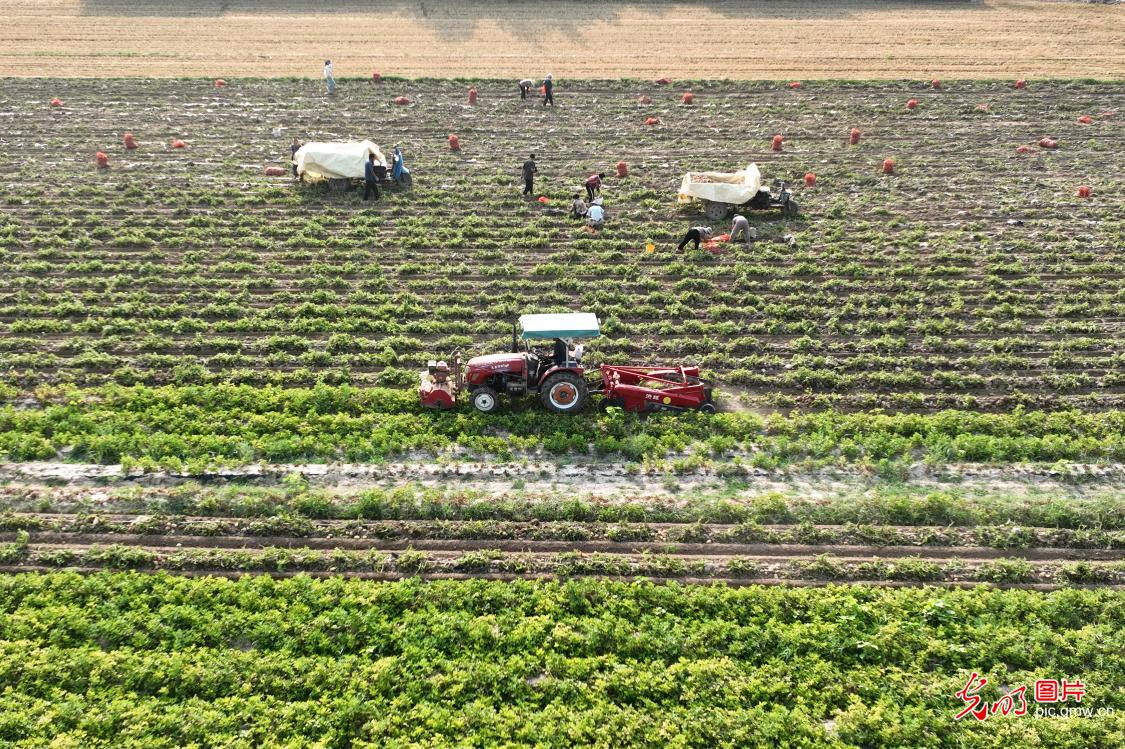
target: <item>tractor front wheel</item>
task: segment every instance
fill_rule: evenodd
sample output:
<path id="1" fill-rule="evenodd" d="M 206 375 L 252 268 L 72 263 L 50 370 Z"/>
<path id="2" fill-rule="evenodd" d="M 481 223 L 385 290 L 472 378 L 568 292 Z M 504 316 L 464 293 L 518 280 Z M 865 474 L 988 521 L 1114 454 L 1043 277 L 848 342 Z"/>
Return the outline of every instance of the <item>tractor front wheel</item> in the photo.
<path id="1" fill-rule="evenodd" d="M 569 372 L 561 372 L 550 377 L 544 384 L 541 390 L 541 398 L 544 406 L 549 410 L 556 413 L 573 413 L 581 410 L 588 399 L 588 392 L 586 383 L 581 377 Z"/>
<path id="2" fill-rule="evenodd" d="M 492 388 L 485 386 L 481 386 L 472 391 L 471 402 L 474 408 L 479 412 L 487 414 L 496 411 L 499 405 L 499 399 L 497 394 Z"/>
<path id="3" fill-rule="evenodd" d="M 709 414 L 714 414 L 716 411 L 716 407 L 713 402 L 709 401 L 704 403 L 700 406 L 698 410 L 702 413 Z"/>
<path id="4" fill-rule="evenodd" d="M 791 199 L 787 201 L 783 208 L 783 214 L 788 216 L 792 216 L 796 215 L 799 211 L 799 207 L 797 203 Z"/>

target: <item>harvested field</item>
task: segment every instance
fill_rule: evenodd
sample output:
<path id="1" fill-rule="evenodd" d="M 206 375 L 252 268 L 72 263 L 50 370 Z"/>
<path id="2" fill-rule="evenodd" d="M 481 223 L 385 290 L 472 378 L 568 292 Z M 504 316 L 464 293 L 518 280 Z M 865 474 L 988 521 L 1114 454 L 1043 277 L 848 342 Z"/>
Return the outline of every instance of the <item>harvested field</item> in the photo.
<path id="1" fill-rule="evenodd" d="M 308 387 L 318 382 L 411 387 L 426 359 L 503 349 L 511 316 L 532 309 L 596 309 L 608 334 L 588 347 L 593 361 L 695 361 L 731 391 L 724 407 L 1003 411 L 1018 406 L 1113 410 L 1125 394 L 1122 213 L 1123 134 L 1113 105 L 1122 101 L 1123 84 L 1036 82 L 1023 91 L 1006 82 L 947 82 L 940 91 L 909 82 L 805 85 L 697 83 L 695 106 L 679 104 L 680 89 L 628 82 L 560 81 L 557 112 L 517 99 L 504 82 L 480 81 L 478 106 L 464 104 L 466 85 L 446 82 L 341 83 L 340 95 L 326 102 L 317 83 L 243 80 L 218 91 L 202 81 L 76 81 L 11 81 L 0 95 L 1 145 L 11 166 L 0 192 L 0 369 L 15 398 L 42 385 L 249 383 Z M 674 244 L 688 227 L 706 221 L 696 209 L 675 206 L 678 179 L 689 169 L 734 170 L 750 161 L 795 186 L 807 171 L 818 174 L 815 188 L 794 187 L 802 212 L 795 218 L 749 213 L 760 241 L 679 255 Z M 367 138 L 403 144 L 416 188 L 374 203 L 261 175 L 264 164 L 284 164 L 290 140 Z M 607 171 L 608 228 L 592 237 L 564 214 L 571 194 L 595 170 Z M 540 155 L 542 205 L 519 197 L 518 165 L 530 150 Z M 133 131 L 142 147 L 130 152 L 119 145 L 123 131 Z M 96 171 L 91 156 L 99 148 L 110 154 L 110 168 Z M 463 151 L 451 154 L 444 138 L 458 132 Z M 627 179 L 611 176 L 618 158 L 630 164 Z M 1048 134 L 1062 144 L 1054 151 L 1035 146 Z M 784 133 L 783 152 L 768 149 L 773 134 Z M 1090 200 L 1074 197 L 1080 183 L 1094 187 Z M 852 126 L 864 131 L 858 146 L 846 144 Z M 879 173 L 885 158 L 896 160 L 894 176 Z M 402 93 L 415 103 L 397 108 L 390 99 Z M 174 136 L 188 142 L 181 152 L 167 148 Z"/>
<path id="2" fill-rule="evenodd" d="M 861 78 L 1122 77 L 1125 73 L 1124 23 L 1120 7 L 1099 3 L 1066 3 L 1019 0 L 884 2 L 868 0 L 822 3 L 793 0 L 770 2 L 455 2 L 451 0 L 369 3 L 345 0 L 328 5 L 279 0 L 8 0 L 0 10 L 0 76 L 317 76 L 324 57 L 336 59 L 338 75 L 368 77 L 372 71 L 405 76 L 503 76 L 513 79 L 550 72 L 566 77 L 793 78 Z"/>

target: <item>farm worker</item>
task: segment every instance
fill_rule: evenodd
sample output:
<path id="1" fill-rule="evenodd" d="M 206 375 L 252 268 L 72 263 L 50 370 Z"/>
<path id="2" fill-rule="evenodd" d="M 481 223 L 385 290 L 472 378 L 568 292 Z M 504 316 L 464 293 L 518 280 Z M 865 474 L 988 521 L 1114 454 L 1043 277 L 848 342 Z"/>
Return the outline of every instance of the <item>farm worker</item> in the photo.
<path id="1" fill-rule="evenodd" d="M 601 228 L 604 224 L 605 215 L 601 197 L 595 199 L 589 207 L 587 214 L 587 222 L 590 227 L 597 228 Z"/>
<path id="2" fill-rule="evenodd" d="M 298 170 L 296 156 L 298 150 L 300 149 L 301 145 L 298 139 L 294 138 L 290 147 L 290 148 L 293 178 L 298 178 Z"/>
<path id="3" fill-rule="evenodd" d="M 520 80 L 518 85 L 520 90 L 521 98 L 525 100 L 534 84 L 532 80 L 527 78 Z"/>
<path id="4" fill-rule="evenodd" d="M 602 185 L 602 181 L 605 176 L 604 172 L 592 175 L 586 180 L 585 185 L 588 199 L 592 201 L 596 193 L 600 195 L 600 189 Z"/>
<path id="5" fill-rule="evenodd" d="M 585 218 L 587 214 L 588 210 L 587 204 L 582 199 L 579 193 L 574 193 L 571 211 L 572 215 L 577 218 Z"/>
<path id="6" fill-rule="evenodd" d="M 694 249 L 698 250 L 701 241 L 709 241 L 714 231 L 708 226 L 697 226 L 690 229 L 678 246 L 678 251 L 682 252 L 689 241 L 694 242 Z"/>
<path id="7" fill-rule="evenodd" d="M 553 78 L 552 74 L 548 74 L 543 82 L 544 96 L 543 104 L 545 108 L 549 104 L 554 108 L 553 91 Z"/>
<path id="8" fill-rule="evenodd" d="M 330 59 L 326 59 L 324 64 L 323 75 L 325 79 L 327 88 L 327 93 L 330 95 L 335 93 L 336 85 L 333 74 L 332 64 Z"/>
<path id="9" fill-rule="evenodd" d="M 376 200 L 380 200 L 380 194 L 377 183 L 375 156 L 373 153 L 369 153 L 368 161 L 364 164 L 364 201 L 369 200 L 372 192 Z"/>
<path id="10" fill-rule="evenodd" d="M 750 226 L 748 221 L 743 215 L 735 215 L 733 220 L 732 227 L 730 234 L 730 242 L 735 241 L 741 233 L 746 246 L 749 247 L 752 240 L 757 238 L 757 229 Z"/>
<path id="11" fill-rule="evenodd" d="M 555 365 L 561 367 L 565 366 L 567 361 L 568 347 L 566 342 L 561 338 L 555 337 L 552 358 Z"/>
<path id="12" fill-rule="evenodd" d="M 392 170 L 391 175 L 393 180 L 398 183 L 403 183 L 409 174 L 409 170 L 405 167 L 403 155 L 399 143 L 394 145 Z"/>
<path id="13" fill-rule="evenodd" d="M 531 153 L 529 159 L 525 161 L 522 167 L 522 174 L 524 182 L 524 186 L 523 195 L 529 195 L 533 194 L 533 186 L 534 176 L 538 173 L 537 166 L 535 162 L 536 155 Z"/>

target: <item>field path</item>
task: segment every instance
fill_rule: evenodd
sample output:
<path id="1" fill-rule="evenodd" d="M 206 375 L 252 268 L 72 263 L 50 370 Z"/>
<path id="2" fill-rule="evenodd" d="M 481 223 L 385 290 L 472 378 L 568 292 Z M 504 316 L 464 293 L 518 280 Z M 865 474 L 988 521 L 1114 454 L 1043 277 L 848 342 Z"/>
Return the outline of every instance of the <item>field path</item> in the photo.
<path id="1" fill-rule="evenodd" d="M 440 0 L 378 3 L 340 0 L 319 11 L 320 4 L 281 0 L 7 0 L 0 8 L 0 76 L 319 76 L 321 59 L 334 58 L 337 77 L 369 76 L 372 71 L 403 76 L 542 76 L 549 72 L 572 78 L 644 77 L 773 79 L 862 78 L 1122 77 L 1125 73 L 1125 9 L 1116 4 L 994 0 L 975 2 L 880 2 L 848 0 L 826 4 L 787 0 L 764 3 L 725 2 L 501 3 Z"/>

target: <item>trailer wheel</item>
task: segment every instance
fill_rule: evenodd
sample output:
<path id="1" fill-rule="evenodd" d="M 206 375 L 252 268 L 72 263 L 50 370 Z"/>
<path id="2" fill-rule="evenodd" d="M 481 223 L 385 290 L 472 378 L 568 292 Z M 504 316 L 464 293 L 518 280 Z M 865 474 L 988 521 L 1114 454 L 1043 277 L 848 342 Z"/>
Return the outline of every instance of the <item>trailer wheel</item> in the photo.
<path id="1" fill-rule="evenodd" d="M 708 414 L 712 414 L 716 413 L 716 408 L 713 402 L 708 401 L 701 405 L 698 410 L 702 413 Z"/>
<path id="2" fill-rule="evenodd" d="M 472 392 L 471 399 L 472 406 L 479 412 L 487 414 L 496 411 L 499 405 L 499 399 L 497 393 L 491 388 L 486 386 L 482 386 L 477 388 Z"/>
<path id="3" fill-rule="evenodd" d="M 707 218 L 714 221 L 718 221 L 726 218 L 730 210 L 730 205 L 726 203 L 714 201 L 704 201 L 704 212 Z"/>
<path id="4" fill-rule="evenodd" d="M 581 410 L 585 404 L 588 397 L 588 392 L 586 384 L 583 379 L 570 372 L 562 372 L 551 376 L 545 383 L 541 391 L 541 398 L 544 406 L 549 410 L 556 413 L 573 413 Z"/>

